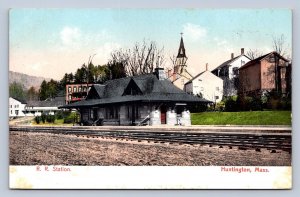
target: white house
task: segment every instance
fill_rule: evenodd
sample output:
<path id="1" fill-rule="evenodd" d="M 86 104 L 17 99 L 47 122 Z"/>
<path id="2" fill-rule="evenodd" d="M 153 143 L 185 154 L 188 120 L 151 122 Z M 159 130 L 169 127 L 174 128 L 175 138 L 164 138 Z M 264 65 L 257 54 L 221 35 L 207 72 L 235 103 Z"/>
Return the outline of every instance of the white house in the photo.
<path id="1" fill-rule="evenodd" d="M 40 116 L 43 114 L 54 115 L 56 111 L 58 111 L 62 110 L 57 108 L 65 104 L 65 98 L 62 96 L 60 96 L 55 98 L 50 99 L 50 98 L 43 101 L 28 101 L 28 102 L 25 108 L 25 112 L 26 116 Z"/>
<path id="2" fill-rule="evenodd" d="M 25 116 L 24 112 L 26 104 L 25 102 L 22 102 L 18 100 L 11 97 L 9 97 L 9 115 L 10 119 L 12 117 L 21 117 Z"/>
<path id="3" fill-rule="evenodd" d="M 213 70 L 212 71 L 213 74 L 223 79 L 223 95 L 226 96 L 230 96 L 235 95 L 237 94 L 239 73 L 239 68 L 244 65 L 251 60 L 250 59 L 250 58 L 245 55 L 244 52 L 244 48 L 241 48 L 241 53 L 238 57 L 234 57 L 234 53 L 231 53 L 231 59 L 228 60 L 224 62 Z"/>
<path id="4" fill-rule="evenodd" d="M 220 78 L 211 73 L 208 69 L 208 65 L 206 65 L 206 70 L 200 73 L 193 78 L 185 84 L 185 91 L 188 93 L 196 95 L 200 95 L 205 99 L 214 102 L 219 102 L 222 100 L 223 94 L 223 80 Z"/>

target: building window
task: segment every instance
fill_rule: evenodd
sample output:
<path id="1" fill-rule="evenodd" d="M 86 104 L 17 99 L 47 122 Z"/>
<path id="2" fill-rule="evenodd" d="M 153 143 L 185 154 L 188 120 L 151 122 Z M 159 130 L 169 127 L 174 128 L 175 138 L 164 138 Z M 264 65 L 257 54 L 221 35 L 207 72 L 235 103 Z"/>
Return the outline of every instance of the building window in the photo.
<path id="1" fill-rule="evenodd" d="M 219 91 L 219 87 L 216 87 L 216 91 Z"/>
<path id="2" fill-rule="evenodd" d="M 231 70 L 233 70 L 233 74 L 236 75 L 238 75 L 238 67 L 235 67 Z"/>
<path id="3" fill-rule="evenodd" d="M 10 108 L 12 108 L 12 105 L 10 105 Z"/>
<path id="4" fill-rule="evenodd" d="M 77 92 L 77 87 L 73 87 L 73 92 Z"/>
<path id="5" fill-rule="evenodd" d="M 245 61 L 241 60 L 241 65 L 244 65 L 245 63 Z"/>
<path id="6" fill-rule="evenodd" d="M 199 89 L 202 91 L 205 89 L 202 87 Z"/>
<path id="7" fill-rule="evenodd" d="M 215 96 L 215 100 L 219 99 L 219 96 Z"/>
<path id="8" fill-rule="evenodd" d="M 19 114 L 19 110 L 15 110 L 15 114 L 18 115 Z"/>
<path id="9" fill-rule="evenodd" d="M 10 113 L 13 114 L 13 111 L 11 109 Z"/>
<path id="10" fill-rule="evenodd" d="M 70 96 L 69 94 L 69 100 L 73 99 L 72 98 L 71 94 Z"/>
<path id="11" fill-rule="evenodd" d="M 94 119 L 94 116 L 93 109 L 90 109 L 90 119 Z"/>
<path id="12" fill-rule="evenodd" d="M 118 118 L 119 112 L 119 108 L 114 106 L 109 107 L 111 108 L 107 108 L 106 113 L 106 119 L 118 119 L 119 117 Z"/>
<path id="13" fill-rule="evenodd" d="M 71 87 L 68 87 L 68 92 L 71 93 Z"/>
<path id="14" fill-rule="evenodd" d="M 85 85 L 83 88 L 83 92 L 86 92 L 87 91 L 87 87 Z"/>
<path id="15" fill-rule="evenodd" d="M 79 85 L 78 92 L 82 92 L 82 87 L 80 86 Z"/>
<path id="16" fill-rule="evenodd" d="M 198 79 L 198 81 L 202 81 L 202 79 Z"/>

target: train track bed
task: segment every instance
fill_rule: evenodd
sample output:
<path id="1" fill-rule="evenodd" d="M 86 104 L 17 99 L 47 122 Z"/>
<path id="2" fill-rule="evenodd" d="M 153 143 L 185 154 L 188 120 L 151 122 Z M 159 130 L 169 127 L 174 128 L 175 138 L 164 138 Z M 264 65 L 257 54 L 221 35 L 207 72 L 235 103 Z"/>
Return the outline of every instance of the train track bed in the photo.
<path id="1" fill-rule="evenodd" d="M 179 132 L 165 131 L 140 131 L 130 130 L 122 131 L 88 130 L 85 128 L 75 127 L 71 129 L 67 127 L 10 127 L 10 131 L 34 132 L 39 133 L 47 133 L 69 135 L 76 135 L 77 137 L 84 136 L 88 138 L 101 138 L 130 141 L 134 140 L 139 142 L 144 141 L 158 143 L 163 143 L 194 144 L 214 146 L 219 146 L 221 149 L 225 146 L 229 148 L 236 147 L 241 150 L 254 149 L 259 152 L 262 149 L 267 149 L 275 152 L 278 150 L 282 150 L 291 153 L 291 133 L 261 133 L 253 132 L 249 133 L 245 132 L 196 132 L 183 131 Z"/>

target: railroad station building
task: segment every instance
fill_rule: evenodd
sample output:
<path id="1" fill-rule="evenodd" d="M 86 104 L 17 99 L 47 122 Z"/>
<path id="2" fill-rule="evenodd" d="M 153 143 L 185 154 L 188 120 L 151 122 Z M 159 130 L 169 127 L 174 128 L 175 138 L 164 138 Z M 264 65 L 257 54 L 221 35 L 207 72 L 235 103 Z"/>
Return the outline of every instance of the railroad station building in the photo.
<path id="1" fill-rule="evenodd" d="M 80 112 L 81 124 L 86 125 L 159 125 L 163 124 L 172 125 L 191 125 L 191 120 L 189 108 L 196 104 L 202 103 L 205 104 L 211 102 L 204 99 L 188 94 L 174 85 L 172 82 L 167 79 L 163 68 L 156 68 L 154 73 L 111 80 L 108 81 L 104 84 L 93 84 L 85 100 L 72 103 L 59 108 L 76 109 Z"/>

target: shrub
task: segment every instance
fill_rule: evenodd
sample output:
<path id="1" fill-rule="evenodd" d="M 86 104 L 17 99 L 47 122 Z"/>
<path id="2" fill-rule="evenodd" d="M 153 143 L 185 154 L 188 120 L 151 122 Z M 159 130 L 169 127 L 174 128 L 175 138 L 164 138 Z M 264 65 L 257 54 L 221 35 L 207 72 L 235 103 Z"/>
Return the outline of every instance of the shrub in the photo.
<path id="1" fill-rule="evenodd" d="M 191 107 L 190 110 L 191 113 L 202 112 L 206 111 L 208 107 L 207 104 L 199 104 L 195 105 L 192 109 Z"/>
<path id="2" fill-rule="evenodd" d="M 238 111 L 237 96 L 230 96 L 232 97 L 227 97 L 224 102 L 225 102 L 225 111 L 231 112 Z"/>
<path id="3" fill-rule="evenodd" d="M 69 114 L 70 115 L 64 118 L 64 123 L 70 124 L 71 123 L 77 122 L 77 119 L 78 117 L 76 112 L 73 112 Z"/>
<path id="4" fill-rule="evenodd" d="M 225 107 L 225 102 L 223 101 L 221 101 L 217 103 L 215 107 L 215 110 L 218 111 L 224 111 Z"/>
<path id="5" fill-rule="evenodd" d="M 37 124 L 41 123 L 40 122 L 40 116 L 36 116 L 34 119 Z"/>
<path id="6" fill-rule="evenodd" d="M 46 117 L 46 121 L 49 123 L 54 123 L 55 121 L 55 115 L 47 115 Z"/>
<path id="7" fill-rule="evenodd" d="M 71 112 L 69 111 L 57 111 L 55 115 L 56 117 L 56 119 L 63 119 L 71 114 Z"/>
<path id="8" fill-rule="evenodd" d="M 40 117 L 42 122 L 45 123 L 46 121 L 46 115 L 43 113 Z"/>

